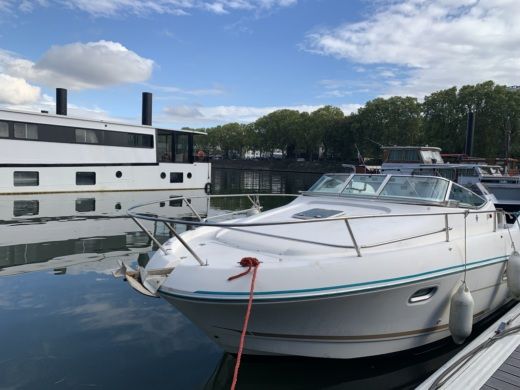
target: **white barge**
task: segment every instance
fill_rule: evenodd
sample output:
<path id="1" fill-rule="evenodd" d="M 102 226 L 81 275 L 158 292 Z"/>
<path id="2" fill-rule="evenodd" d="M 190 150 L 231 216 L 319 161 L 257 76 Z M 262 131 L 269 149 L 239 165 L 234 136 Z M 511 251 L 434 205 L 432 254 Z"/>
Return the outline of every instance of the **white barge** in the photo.
<path id="1" fill-rule="evenodd" d="M 56 114 L 26 112 L 1 109 L 0 117 L 0 194 L 112 191 L 209 189 L 211 180 L 211 165 L 200 156 L 194 156 L 194 137 L 199 132 L 188 130 L 171 130 L 152 127 L 152 97 L 150 93 L 143 93 L 143 108 L 142 125 L 136 125 L 78 118 L 67 116 L 66 90 L 57 88 L 57 101 Z"/>

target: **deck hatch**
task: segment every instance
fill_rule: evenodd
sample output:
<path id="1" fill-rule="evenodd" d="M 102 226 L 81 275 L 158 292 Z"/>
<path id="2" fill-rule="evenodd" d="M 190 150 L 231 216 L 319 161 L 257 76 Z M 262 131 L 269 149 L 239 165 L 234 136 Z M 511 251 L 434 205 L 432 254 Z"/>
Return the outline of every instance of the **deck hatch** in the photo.
<path id="1" fill-rule="evenodd" d="M 325 209 L 317 208 L 313 208 L 315 209 L 311 209 L 301 212 L 297 213 L 292 216 L 293 218 L 302 219 L 316 219 L 327 218 L 340 215 L 344 213 L 343 212 L 339 210 Z"/>

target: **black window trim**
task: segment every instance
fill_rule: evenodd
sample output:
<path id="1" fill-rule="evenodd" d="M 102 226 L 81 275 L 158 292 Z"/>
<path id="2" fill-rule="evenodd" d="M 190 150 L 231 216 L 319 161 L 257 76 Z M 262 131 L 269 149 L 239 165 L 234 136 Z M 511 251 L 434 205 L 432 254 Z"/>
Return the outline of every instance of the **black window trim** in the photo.
<path id="1" fill-rule="evenodd" d="M 9 137 L 0 137 L 0 139 L 10 139 L 20 141 L 45 142 L 73 144 L 96 146 L 103 146 L 146 149 L 155 149 L 155 134 L 142 133 L 123 131 L 96 129 L 77 126 L 68 126 L 22 121 L 2 120 L 2 122 L 7 122 L 9 129 Z M 38 129 L 38 139 L 31 139 L 14 137 L 14 123 L 36 125 Z M 76 141 L 76 130 L 90 130 L 95 131 L 98 135 L 99 143 L 80 142 Z M 141 145 L 136 145 L 129 142 L 132 135 L 137 135 L 139 139 L 143 139 L 149 141 Z M 123 140 L 123 144 L 118 144 L 110 141 L 110 139 L 118 139 Z M 42 139 L 51 134 L 56 139 Z"/>

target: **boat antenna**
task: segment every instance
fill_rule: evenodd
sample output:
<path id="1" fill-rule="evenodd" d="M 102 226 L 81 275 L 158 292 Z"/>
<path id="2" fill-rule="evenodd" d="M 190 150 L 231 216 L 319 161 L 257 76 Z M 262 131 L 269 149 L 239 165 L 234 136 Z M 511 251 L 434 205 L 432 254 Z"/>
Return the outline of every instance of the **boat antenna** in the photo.
<path id="1" fill-rule="evenodd" d="M 357 152 L 357 155 L 358 161 L 362 166 L 366 166 L 364 159 L 356 143 L 354 145 Z"/>
<path id="2" fill-rule="evenodd" d="M 367 140 L 375 144 L 381 148 L 383 148 L 383 144 L 377 142 L 369 138 L 366 138 Z"/>

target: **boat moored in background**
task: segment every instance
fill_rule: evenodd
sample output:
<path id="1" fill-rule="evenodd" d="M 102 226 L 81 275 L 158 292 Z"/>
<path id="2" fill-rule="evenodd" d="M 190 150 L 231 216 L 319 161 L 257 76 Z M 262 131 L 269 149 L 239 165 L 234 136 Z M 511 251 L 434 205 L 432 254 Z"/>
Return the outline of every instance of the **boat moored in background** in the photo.
<path id="1" fill-rule="evenodd" d="M 142 125 L 125 124 L 108 121 L 78 118 L 67 115 L 67 100 L 66 89 L 57 89 L 57 115 L 0 109 L 0 194 L 113 191 L 209 189 L 211 180 L 211 164 L 204 158 L 194 155 L 194 136 L 202 133 L 190 130 L 172 130 L 152 127 L 152 97 L 150 93 L 143 93 L 143 108 Z"/>
<path id="2" fill-rule="evenodd" d="M 469 188 L 480 195 L 489 198 L 498 207 L 508 211 L 520 211 L 520 176 L 504 174 L 502 166 L 487 164 L 480 159 L 469 159 L 465 162 L 447 163 L 442 158 L 440 148 L 427 146 L 391 146 L 383 147 L 384 155 L 384 161 L 381 167 L 381 173 L 438 176 L 447 178 Z"/>

